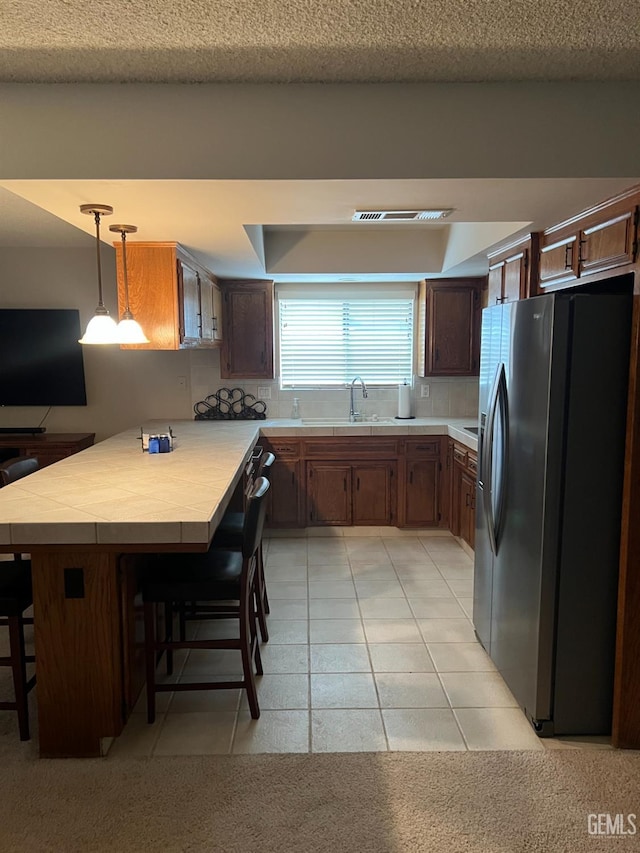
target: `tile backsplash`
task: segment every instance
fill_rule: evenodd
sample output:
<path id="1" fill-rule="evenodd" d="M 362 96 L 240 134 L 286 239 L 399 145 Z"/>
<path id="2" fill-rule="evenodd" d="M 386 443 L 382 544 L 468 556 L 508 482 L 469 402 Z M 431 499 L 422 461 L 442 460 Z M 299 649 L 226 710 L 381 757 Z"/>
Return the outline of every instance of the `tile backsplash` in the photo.
<path id="1" fill-rule="evenodd" d="M 191 395 L 194 403 L 223 387 L 239 387 L 259 399 L 258 388 L 270 388 L 271 398 L 266 400 L 268 418 L 291 418 L 294 398 L 299 398 L 300 417 L 347 417 L 349 413 L 349 388 L 303 390 L 280 390 L 278 380 L 229 380 L 220 378 L 218 352 L 193 351 L 191 361 Z M 478 379 L 471 378 L 414 377 L 411 414 L 417 417 L 465 417 L 476 418 L 478 409 Z M 353 392 L 357 410 L 365 416 L 394 417 L 398 410 L 398 388 L 368 388 L 368 397 L 364 400 L 358 384 Z M 429 397 L 421 396 L 422 385 L 429 385 Z"/>

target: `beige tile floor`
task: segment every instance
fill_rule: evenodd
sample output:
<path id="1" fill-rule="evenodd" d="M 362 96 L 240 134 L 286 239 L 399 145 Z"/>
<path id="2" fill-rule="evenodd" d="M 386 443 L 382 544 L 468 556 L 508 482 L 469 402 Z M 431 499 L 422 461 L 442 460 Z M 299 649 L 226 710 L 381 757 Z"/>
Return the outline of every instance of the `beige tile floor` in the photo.
<path id="1" fill-rule="evenodd" d="M 265 676 L 258 679 L 261 719 L 252 721 L 244 694 L 239 691 L 160 693 L 157 723 L 147 725 L 143 695 L 123 734 L 113 743 L 109 757 L 227 753 L 542 749 L 551 743 L 537 739 L 488 656 L 475 639 L 471 620 L 473 562 L 451 535 L 343 536 L 329 537 L 282 537 L 265 541 L 267 582 L 271 605 L 269 644 L 261 646 Z M 220 678 L 241 674 L 239 652 L 194 650 L 181 656 L 173 679 Z M 223 623 L 193 623 L 197 636 L 206 637 L 228 629 Z M 568 740 L 552 746 L 574 746 Z"/>

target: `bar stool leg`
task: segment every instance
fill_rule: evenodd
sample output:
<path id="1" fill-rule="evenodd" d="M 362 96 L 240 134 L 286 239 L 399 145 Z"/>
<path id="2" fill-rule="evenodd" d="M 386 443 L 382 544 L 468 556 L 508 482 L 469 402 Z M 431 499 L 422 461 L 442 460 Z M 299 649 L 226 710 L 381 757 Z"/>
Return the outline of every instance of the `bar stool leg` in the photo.
<path id="1" fill-rule="evenodd" d="M 254 608 L 253 601 L 253 595 L 246 595 L 241 605 L 240 616 L 240 642 L 245 686 L 252 719 L 258 719 L 260 715 L 253 669 L 252 652 L 252 636 L 255 636 L 255 621 L 251 612 Z M 257 649 L 258 645 L 256 638 L 255 643 Z"/>
<path id="2" fill-rule="evenodd" d="M 8 617 L 8 623 L 10 639 L 10 652 L 17 713 L 21 741 L 30 740 L 28 708 L 24 634 L 22 616 Z"/>
<path id="3" fill-rule="evenodd" d="M 155 605 L 151 602 L 144 602 L 144 609 L 145 651 L 146 673 L 147 709 L 147 719 L 150 724 L 155 721 L 155 682 L 156 660 L 155 637 L 156 637 L 155 610 Z"/>

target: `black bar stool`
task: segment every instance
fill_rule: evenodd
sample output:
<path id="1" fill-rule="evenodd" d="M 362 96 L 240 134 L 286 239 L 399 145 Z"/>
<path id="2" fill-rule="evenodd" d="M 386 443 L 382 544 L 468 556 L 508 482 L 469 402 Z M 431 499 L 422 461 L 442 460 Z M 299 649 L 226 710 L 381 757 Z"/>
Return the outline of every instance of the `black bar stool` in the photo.
<path id="1" fill-rule="evenodd" d="M 147 715 L 149 724 L 155 720 L 155 693 L 163 691 L 229 689 L 246 688 L 252 718 L 256 719 L 260 716 L 253 667 L 254 660 L 257 674 L 263 674 L 256 628 L 256 600 L 257 557 L 262 535 L 269 481 L 261 476 L 256 481 L 248 498 L 244 518 L 242 551 L 224 550 L 211 546 L 206 554 L 182 553 L 157 555 L 151 560 L 142 583 L 142 593 L 144 604 L 145 646 L 147 685 Z M 182 649 L 238 649 L 242 653 L 243 681 L 203 682 L 156 684 L 155 675 L 158 652 Z M 192 606 L 197 614 L 210 612 L 207 618 L 237 618 L 239 622 L 239 637 L 230 639 L 188 640 L 182 634 L 179 640 L 172 640 L 171 626 L 174 603 L 181 608 Z M 155 606 L 158 602 L 165 605 L 165 639 L 160 641 L 156 636 Z"/>
<path id="2" fill-rule="evenodd" d="M 240 550 L 243 546 L 243 540 L 244 512 L 226 512 L 215 533 L 212 544 L 215 547 L 234 549 Z M 264 572 L 264 565 L 262 541 L 260 541 L 257 558 L 257 577 L 256 581 L 258 618 L 262 640 L 266 643 L 269 639 L 266 616 L 270 612 Z M 264 476 L 269 477 L 269 470 L 276 460 L 275 455 L 271 452 L 263 452 L 258 461 L 256 477 Z"/>
<path id="3" fill-rule="evenodd" d="M 24 625 L 33 623 L 33 619 L 24 617 L 24 613 L 33 603 L 31 580 L 31 562 L 16 554 L 13 561 L 0 561 L 0 626 L 9 627 L 9 655 L 0 657 L 0 666 L 12 667 L 15 701 L 0 701 L 0 710 L 17 710 L 20 739 L 25 741 L 30 739 L 28 705 L 28 693 L 35 687 L 36 675 L 27 680 L 26 664 L 35 662 L 35 656 L 25 654 Z M 5 486 L 16 481 L 39 469 L 38 460 L 33 457 L 14 457 L 0 464 L 0 485 Z"/>

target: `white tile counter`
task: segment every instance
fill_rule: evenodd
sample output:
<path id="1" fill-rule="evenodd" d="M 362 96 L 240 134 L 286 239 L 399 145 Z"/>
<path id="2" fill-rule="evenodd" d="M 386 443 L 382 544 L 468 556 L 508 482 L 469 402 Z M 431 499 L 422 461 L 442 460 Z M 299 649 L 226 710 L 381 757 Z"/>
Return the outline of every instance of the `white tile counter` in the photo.
<path id="1" fill-rule="evenodd" d="M 138 428 L 132 428 L 27 477 L 0 490 L 0 545 L 114 544 L 209 543 L 241 475 L 243 464 L 258 436 L 261 422 L 211 422 L 179 421 L 171 424 L 175 437 L 175 448 L 171 453 L 151 454 L 142 451 Z M 151 422 L 144 425 L 146 432 L 166 432 L 168 422 Z"/>
<path id="2" fill-rule="evenodd" d="M 203 544 L 210 541 L 241 475 L 243 464 L 259 436 L 298 435 L 449 435 L 474 450 L 478 439 L 462 428 L 472 424 L 472 419 L 417 418 L 406 422 L 323 423 L 315 425 L 293 420 L 237 421 L 179 421 L 171 424 L 176 438 L 174 452 L 161 454 L 142 453 L 138 427 L 123 432 L 0 490 L 0 546 L 66 545 L 101 544 L 105 546 L 166 543 Z M 157 421 L 144 424 L 145 432 L 166 431 L 169 423 Z"/>

